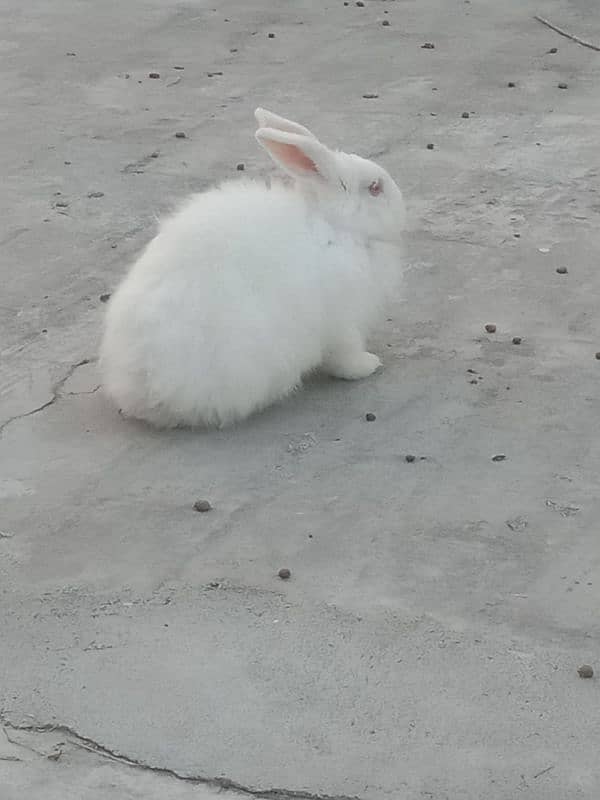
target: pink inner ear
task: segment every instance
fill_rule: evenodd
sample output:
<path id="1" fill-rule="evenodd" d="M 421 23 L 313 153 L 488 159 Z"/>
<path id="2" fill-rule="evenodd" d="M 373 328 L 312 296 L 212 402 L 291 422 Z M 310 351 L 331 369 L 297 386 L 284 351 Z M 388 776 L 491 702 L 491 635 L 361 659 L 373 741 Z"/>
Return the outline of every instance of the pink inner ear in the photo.
<path id="1" fill-rule="evenodd" d="M 371 183 L 369 187 L 369 191 L 372 196 L 378 196 L 383 190 L 381 180 L 376 180 Z"/>
<path id="2" fill-rule="evenodd" d="M 291 169 L 295 171 L 318 173 L 318 169 L 315 163 L 303 152 L 297 146 L 286 143 L 283 143 L 270 140 L 268 145 L 274 156 Z"/>

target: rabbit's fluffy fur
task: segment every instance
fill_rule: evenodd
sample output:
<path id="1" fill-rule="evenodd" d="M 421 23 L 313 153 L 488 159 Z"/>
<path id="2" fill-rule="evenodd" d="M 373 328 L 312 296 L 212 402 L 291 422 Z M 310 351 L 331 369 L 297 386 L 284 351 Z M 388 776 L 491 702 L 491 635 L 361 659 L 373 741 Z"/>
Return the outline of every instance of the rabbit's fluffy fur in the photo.
<path id="1" fill-rule="evenodd" d="M 303 375 L 318 367 L 335 376 L 348 379 L 367 377 L 381 364 L 378 357 L 365 351 L 364 340 L 399 271 L 398 244 L 403 212 L 401 193 L 386 172 L 371 162 L 325 148 L 306 128 L 259 109 L 259 141 L 296 180 L 293 186 L 273 182 L 271 187 L 245 180 L 229 182 L 192 198 L 173 216 L 164 222 L 109 302 L 101 353 L 105 389 L 124 414 L 164 427 L 187 425 L 223 426 L 242 419 L 292 392 L 300 383 Z M 383 181 L 383 199 L 373 184 Z"/>

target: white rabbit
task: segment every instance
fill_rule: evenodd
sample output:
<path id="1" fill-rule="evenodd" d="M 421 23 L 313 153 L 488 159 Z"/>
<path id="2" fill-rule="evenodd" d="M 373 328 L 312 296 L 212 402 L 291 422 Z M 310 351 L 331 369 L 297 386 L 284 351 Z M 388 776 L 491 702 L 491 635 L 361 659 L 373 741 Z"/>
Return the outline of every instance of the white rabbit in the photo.
<path id="1" fill-rule="evenodd" d="M 223 426 L 238 421 L 286 396 L 299 386 L 303 375 L 318 367 L 337 378 L 360 379 L 371 374 L 382 364 L 377 356 L 365 351 L 365 338 L 400 271 L 399 247 L 404 220 L 403 194 L 386 171 L 373 162 L 351 154 L 331 151 L 303 126 L 257 108 L 257 139 L 276 163 L 295 179 L 291 186 L 276 182 L 270 187 L 246 180 L 232 181 L 195 196 L 162 225 L 109 302 L 101 351 L 104 388 L 124 414 L 164 427 L 191 425 Z"/>

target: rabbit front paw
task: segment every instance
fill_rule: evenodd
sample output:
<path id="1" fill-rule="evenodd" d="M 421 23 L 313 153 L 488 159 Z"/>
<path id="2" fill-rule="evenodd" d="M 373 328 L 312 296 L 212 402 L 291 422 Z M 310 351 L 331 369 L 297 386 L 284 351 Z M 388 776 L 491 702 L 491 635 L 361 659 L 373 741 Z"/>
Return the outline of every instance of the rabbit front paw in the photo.
<path id="1" fill-rule="evenodd" d="M 339 354 L 336 357 L 330 358 L 324 366 L 328 374 L 334 377 L 347 380 L 356 380 L 368 377 L 381 367 L 382 363 L 377 355 L 367 352 L 353 352 L 349 353 Z"/>

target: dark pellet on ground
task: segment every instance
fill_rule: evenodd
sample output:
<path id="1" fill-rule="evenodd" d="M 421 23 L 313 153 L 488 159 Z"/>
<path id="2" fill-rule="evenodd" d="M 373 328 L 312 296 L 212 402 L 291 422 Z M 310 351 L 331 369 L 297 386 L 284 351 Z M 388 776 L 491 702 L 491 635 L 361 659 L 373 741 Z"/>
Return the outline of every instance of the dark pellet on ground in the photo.
<path id="1" fill-rule="evenodd" d="M 155 151 L 150 154 L 151 159 L 152 158 L 158 158 L 160 154 L 159 153 L 158 151 Z"/>
<path id="2" fill-rule="evenodd" d="M 569 84 L 562 82 L 558 84 L 558 88 L 561 89 L 567 89 Z"/>
<path id="3" fill-rule="evenodd" d="M 345 1 L 344 4 L 344 6 L 349 6 L 349 2 L 347 1 Z"/>
<path id="4" fill-rule="evenodd" d="M 422 46 L 421 44 L 421 49 L 435 49 L 435 47 L 434 43 L 429 42 L 425 42 Z"/>
<path id="5" fill-rule="evenodd" d="M 278 577 L 283 580 L 288 580 L 291 576 L 291 571 L 287 568 L 281 568 L 278 573 Z"/>
<path id="6" fill-rule="evenodd" d="M 74 52 L 67 52 L 66 55 L 72 57 L 76 56 L 76 53 Z"/>
<path id="7" fill-rule="evenodd" d="M 428 143 L 426 146 L 428 150 L 433 150 L 434 148 L 434 144 L 432 143 Z"/>
<path id="8" fill-rule="evenodd" d="M 514 233 L 513 236 L 515 238 L 520 238 L 521 234 L 519 233 Z"/>
<path id="9" fill-rule="evenodd" d="M 204 513 L 210 511 L 212 508 L 211 503 L 207 500 L 197 500 L 193 507 L 195 511 Z"/>
<path id="10" fill-rule="evenodd" d="M 184 68 L 185 67 L 176 65 L 176 66 L 173 67 L 173 69 L 178 70 L 184 70 Z"/>
<path id="11" fill-rule="evenodd" d="M 598 360 L 600 360 L 600 351 L 598 352 L 596 352 L 595 357 Z"/>
<path id="12" fill-rule="evenodd" d="M 207 76 L 210 78 L 214 77 L 215 76 L 222 76 L 224 72 L 220 71 L 215 71 L 213 72 L 207 72 Z"/>
<path id="13" fill-rule="evenodd" d="M 156 72 L 152 72 L 148 74 L 148 77 L 151 79 L 158 79 L 160 78 L 160 74 Z"/>
<path id="14" fill-rule="evenodd" d="M 503 454 L 493 455 L 492 460 L 494 462 L 500 462 L 505 460 L 506 458 L 507 457 Z"/>
<path id="15" fill-rule="evenodd" d="M 239 171 L 243 171 L 245 170 L 245 166 L 244 163 L 238 163 L 236 167 L 237 170 Z"/>
<path id="16" fill-rule="evenodd" d="M 69 203 L 66 201 L 57 201 L 55 204 L 55 206 L 60 208 L 64 208 L 68 207 Z"/>
<path id="17" fill-rule="evenodd" d="M 64 165 L 70 165 L 73 163 L 70 161 L 64 161 Z"/>
<path id="18" fill-rule="evenodd" d="M 364 7 L 365 3 L 364 4 L 363 0 L 357 0 L 356 2 L 356 6 L 360 7 Z"/>
<path id="19" fill-rule="evenodd" d="M 569 272 L 568 271 L 567 267 L 561 266 L 556 268 L 556 272 L 559 274 L 566 274 Z"/>
<path id="20" fill-rule="evenodd" d="M 508 82 L 507 86 L 510 88 L 514 88 L 516 87 L 516 83 L 511 81 L 512 82 Z"/>
<path id="21" fill-rule="evenodd" d="M 364 99 L 376 99 L 380 96 L 378 94 L 374 93 L 367 93 L 363 94 L 363 96 Z"/>
<path id="22" fill-rule="evenodd" d="M 275 38 L 275 34 L 273 33 L 269 33 L 268 36 L 268 38 L 272 39 Z"/>
<path id="23" fill-rule="evenodd" d="M 381 26 L 390 26 L 390 24 L 389 20 L 383 20 L 381 24 L 383 25 Z"/>
<path id="24" fill-rule="evenodd" d="M 182 139 L 187 138 L 186 133 L 184 132 L 176 132 L 175 135 L 176 138 L 178 138 Z"/>
<path id="25" fill-rule="evenodd" d="M 99 296 L 99 300 L 104 303 L 108 302 L 111 296 L 111 293 L 104 293 Z"/>
<path id="26" fill-rule="evenodd" d="M 90 198 L 96 199 L 100 198 L 104 196 L 104 192 L 100 191 L 93 191 L 88 193 L 87 197 Z"/>
<path id="27" fill-rule="evenodd" d="M 365 420 L 370 422 L 376 420 L 376 415 L 373 413 L 370 412 L 365 415 Z"/>
<path id="28" fill-rule="evenodd" d="M 554 47 L 552 47 L 546 52 L 549 54 L 554 54 L 558 52 L 558 48 Z"/>
<path id="29" fill-rule="evenodd" d="M 467 111 L 463 112 L 461 116 L 462 116 L 463 119 L 468 119 L 470 116 L 469 112 L 465 112 Z"/>
<path id="30" fill-rule="evenodd" d="M 239 51 L 238 50 L 237 48 L 231 48 L 230 51 L 231 53 L 235 53 Z"/>
<path id="31" fill-rule="evenodd" d="M 478 380 L 477 379 L 473 379 L 468 382 L 471 384 L 478 384 Z"/>
<path id="32" fill-rule="evenodd" d="M 513 337 L 512 342 L 515 345 L 520 345 L 522 342 L 522 338 L 517 336 L 518 337 Z"/>
<path id="33" fill-rule="evenodd" d="M 593 668 L 589 665 L 583 665 L 578 668 L 578 673 L 581 678 L 592 678 L 594 674 Z"/>
<path id="34" fill-rule="evenodd" d="M 495 333 L 497 329 L 496 325 L 492 323 L 489 323 L 485 325 L 485 331 L 488 333 Z"/>
<path id="35" fill-rule="evenodd" d="M 410 454 L 409 454 L 405 456 L 405 461 L 408 463 L 412 463 L 416 461 L 416 457 L 414 455 Z"/>
<path id="36" fill-rule="evenodd" d="M 468 371 L 467 372 L 471 374 L 478 374 L 477 371 L 471 368 L 470 368 L 466 370 Z"/>

